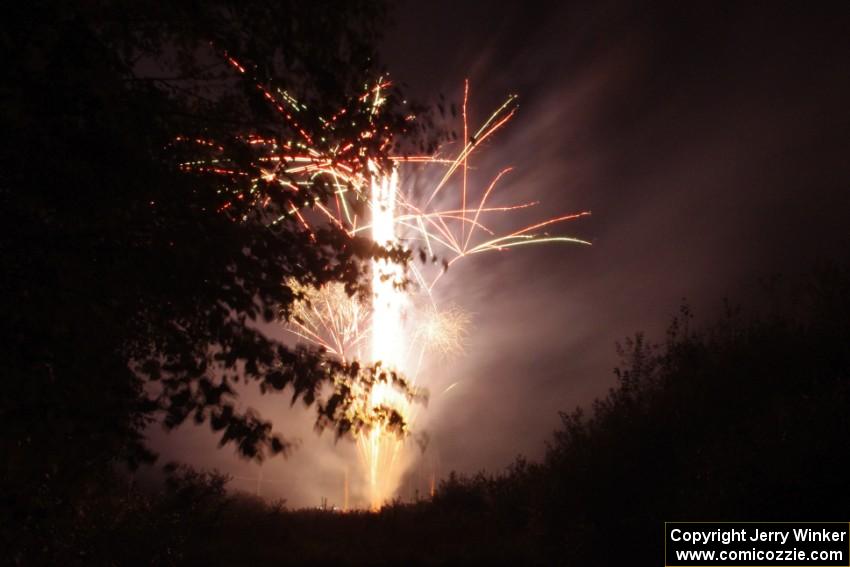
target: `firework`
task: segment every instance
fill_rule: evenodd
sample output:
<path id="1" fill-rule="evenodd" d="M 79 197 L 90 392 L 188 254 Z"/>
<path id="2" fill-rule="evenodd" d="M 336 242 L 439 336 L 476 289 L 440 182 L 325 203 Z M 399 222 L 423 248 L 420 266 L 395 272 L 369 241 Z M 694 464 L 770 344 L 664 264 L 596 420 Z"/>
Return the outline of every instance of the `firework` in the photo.
<path id="1" fill-rule="evenodd" d="M 303 286 L 292 279 L 285 283 L 300 298 L 293 303 L 285 328 L 298 338 L 323 348 L 329 353 L 344 361 L 362 359 L 367 345 L 371 320 L 371 308 L 358 297 L 349 295 L 342 283 L 332 283 L 319 288 Z"/>
<path id="2" fill-rule="evenodd" d="M 464 143 L 454 156 L 390 156 L 391 166 L 379 166 L 362 146 L 365 140 L 382 151 L 390 145 L 388 134 L 374 123 L 385 100 L 383 93 L 389 82 L 378 81 L 357 98 L 354 110 L 343 109 L 330 118 L 318 120 L 320 132 L 308 132 L 298 117 L 307 110 L 285 91 L 272 91 L 257 82 L 257 87 L 299 136 L 297 140 L 283 141 L 250 135 L 244 140 L 257 153 L 249 173 L 233 167 L 221 153 L 223 147 L 209 140 L 181 140 L 214 151 L 215 158 L 184 162 L 183 168 L 221 175 L 240 182 L 238 191 L 220 208 L 225 213 L 233 201 L 248 202 L 259 209 L 269 207 L 272 196 L 262 189 L 270 184 L 280 189 L 274 196 L 281 214 L 270 222 L 295 219 L 306 231 L 312 231 L 318 222 L 334 226 L 350 236 L 367 236 L 382 247 L 400 247 L 417 252 L 423 261 L 402 266 L 385 259 L 371 261 L 371 301 L 348 295 L 341 284 L 332 284 L 319 289 L 305 288 L 292 281 L 285 283 L 299 296 L 284 326 L 298 338 L 321 347 L 343 361 L 368 359 L 382 370 L 403 373 L 413 386 L 422 381 L 420 375 L 424 355 L 455 356 L 461 353 L 471 318 L 456 306 L 440 309 L 433 291 L 449 267 L 470 256 L 522 246 L 550 243 L 590 244 L 580 238 L 548 233 L 558 225 L 591 214 L 585 211 L 553 217 L 500 234 L 489 226 L 492 217 L 538 206 L 538 201 L 493 206 L 493 197 L 512 168 L 502 169 L 481 192 L 469 187 L 469 161 L 477 149 L 515 116 L 518 98 L 513 94 L 470 135 L 467 110 L 469 85 L 465 82 L 462 112 Z M 355 434 L 367 482 L 370 507 L 376 509 L 393 497 L 400 477 L 404 440 L 378 420 Z M 365 415 L 389 406 L 405 418 L 407 429 L 416 419 L 416 407 L 389 383 L 377 382 L 369 393 Z M 443 169 L 429 193 L 419 197 L 406 193 L 399 181 L 400 169 L 410 164 L 426 164 Z M 356 140 L 326 144 L 314 140 L 334 140 L 339 117 L 350 118 L 356 113 L 363 127 Z M 319 183 L 333 189 L 329 199 L 302 199 L 305 189 Z M 233 68 L 244 75 L 247 71 L 232 59 Z"/>
<path id="3" fill-rule="evenodd" d="M 436 306 L 430 305 L 423 310 L 421 319 L 414 333 L 413 340 L 421 345 L 421 352 L 427 352 L 446 357 L 457 356 L 463 352 L 471 317 L 464 311 L 458 307 L 453 305 L 443 310 L 439 310 Z"/>

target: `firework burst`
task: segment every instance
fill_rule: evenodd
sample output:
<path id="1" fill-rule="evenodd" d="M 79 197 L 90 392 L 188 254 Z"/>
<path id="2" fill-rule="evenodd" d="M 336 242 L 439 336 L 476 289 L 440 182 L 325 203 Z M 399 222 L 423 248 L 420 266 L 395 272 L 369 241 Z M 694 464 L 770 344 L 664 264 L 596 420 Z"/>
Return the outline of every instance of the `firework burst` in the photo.
<path id="1" fill-rule="evenodd" d="M 419 375 L 424 355 L 455 356 L 462 352 L 471 317 L 456 306 L 439 309 L 434 291 L 447 269 L 466 257 L 523 246 L 551 243 L 590 244 L 582 239 L 548 232 L 564 223 L 591 214 L 587 211 L 556 216 L 501 233 L 490 227 L 491 218 L 538 206 L 538 201 L 492 206 L 493 199 L 511 168 L 503 169 L 480 191 L 469 184 L 469 163 L 476 150 L 512 119 L 517 110 L 517 96 L 511 95 L 474 131 L 468 127 L 469 84 L 465 82 L 462 111 L 464 142 L 454 155 L 386 156 L 392 141 L 388 129 L 377 125 L 389 83 L 380 79 L 355 100 L 353 106 L 315 122 L 319 131 L 306 131 L 301 118 L 308 110 L 286 91 L 274 91 L 257 82 L 257 87 L 297 135 L 295 140 L 280 140 L 252 134 L 243 139 L 255 156 L 249 168 L 237 168 L 225 158 L 222 145 L 204 139 L 180 140 L 213 151 L 213 158 L 183 162 L 183 168 L 225 176 L 240 187 L 222 202 L 220 212 L 227 212 L 234 202 L 248 203 L 260 210 L 276 205 L 278 213 L 270 222 L 295 221 L 308 233 L 320 226 L 332 226 L 351 237 L 364 236 L 384 248 L 399 247 L 418 254 L 422 262 L 403 265 L 382 258 L 371 261 L 371 298 L 350 295 L 340 283 L 316 289 L 286 281 L 298 298 L 284 326 L 299 339 L 322 348 L 343 361 L 367 359 L 384 370 L 403 373 L 412 385 L 429 381 Z M 365 473 L 370 507 L 376 509 L 394 496 L 402 471 L 404 441 L 380 418 L 354 432 Z M 387 382 L 377 382 L 368 393 L 363 414 L 385 415 L 384 408 L 392 408 L 405 419 L 405 432 L 415 420 L 417 412 L 410 399 Z M 411 164 L 422 164 L 441 169 L 430 191 L 422 197 L 406 192 L 399 171 Z M 338 140 L 338 124 L 347 120 L 361 128 L 351 141 Z M 248 73 L 237 61 L 229 59 L 238 73 Z M 369 157 L 376 149 L 389 159 L 379 160 Z M 316 186 L 327 188 L 324 192 L 310 193 Z"/>
<path id="2" fill-rule="evenodd" d="M 446 357 L 458 356 L 463 352 L 471 319 L 468 313 L 456 306 L 452 305 L 442 310 L 432 304 L 423 309 L 420 322 L 417 326 L 413 336 L 414 342 L 422 346 L 422 351 Z"/>

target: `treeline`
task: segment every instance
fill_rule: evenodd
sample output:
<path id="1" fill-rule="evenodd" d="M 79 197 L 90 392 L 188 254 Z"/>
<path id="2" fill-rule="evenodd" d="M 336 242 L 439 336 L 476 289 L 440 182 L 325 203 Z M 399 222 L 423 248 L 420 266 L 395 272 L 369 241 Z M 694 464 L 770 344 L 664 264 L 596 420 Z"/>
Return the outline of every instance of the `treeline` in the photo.
<path id="1" fill-rule="evenodd" d="M 725 315 L 713 324 L 695 327 L 687 307 L 675 318 L 662 345 L 652 345 L 640 334 L 622 346 L 623 365 L 616 371 L 618 384 L 588 412 L 562 413 L 562 426 L 554 435 L 542 464 L 528 464 L 520 460 L 503 475 L 451 479 L 442 486 L 433 506 L 435 517 L 462 517 L 467 530 L 479 525 L 519 557 L 537 560 L 541 564 L 593 565 L 632 564 L 662 564 L 664 521 L 775 521 L 847 519 L 848 501 L 846 495 L 847 441 L 850 430 L 850 274 L 846 268 L 820 268 L 803 282 L 765 289 L 762 310 L 727 307 Z"/>
<path id="2" fill-rule="evenodd" d="M 143 496 L 130 488 L 121 497 L 112 487 L 91 516 L 81 517 L 76 541 L 94 563 L 252 564 L 269 561 L 293 564 L 387 564 L 430 565 L 474 563 L 564 565 L 661 564 L 663 521 L 712 520 L 847 520 L 846 481 L 850 352 L 850 270 L 834 267 L 821 270 L 793 289 L 766 291 L 762 310 L 729 309 L 717 322 L 696 326 L 687 307 L 675 318 L 664 341 L 656 345 L 640 335 L 622 345 L 616 386 L 589 410 L 562 414 L 562 423 L 549 442 L 545 458 L 538 464 L 519 459 L 500 475 L 451 476 L 441 484 L 433 501 L 386 507 L 380 514 L 291 511 L 246 496 L 227 494 L 222 477 L 178 468 L 160 491 Z"/>

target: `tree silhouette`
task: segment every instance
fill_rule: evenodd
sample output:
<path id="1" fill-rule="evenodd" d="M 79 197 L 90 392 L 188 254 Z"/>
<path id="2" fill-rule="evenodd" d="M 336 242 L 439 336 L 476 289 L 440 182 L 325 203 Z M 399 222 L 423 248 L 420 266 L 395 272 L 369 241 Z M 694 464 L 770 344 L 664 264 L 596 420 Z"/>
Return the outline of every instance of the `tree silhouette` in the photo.
<path id="1" fill-rule="evenodd" d="M 171 428 L 190 418 L 220 432 L 221 443 L 234 443 L 243 455 L 257 458 L 287 450 L 287 444 L 259 414 L 237 410 L 235 381 L 257 382 L 263 391 L 291 390 L 291 402 L 317 403 L 320 425 L 336 427 L 340 433 L 358 425 L 344 410 L 352 392 L 336 390 L 328 400 L 319 396 L 322 386 L 350 381 L 403 380 L 383 372 L 330 360 L 319 351 L 285 346 L 264 334 L 258 326 L 286 312 L 297 294 L 283 282 L 316 285 L 340 280 L 351 293 L 364 290 L 362 263 L 378 254 L 402 260 L 400 251 L 382 251 L 363 239 L 351 238 L 330 226 L 308 232 L 290 218 L 271 226 L 266 219 L 282 206 L 273 200 L 263 214 L 237 201 L 222 215 L 222 184 L 238 185 L 239 179 L 181 171 L 177 164 L 189 154 L 174 140 L 198 137 L 221 140 L 234 168 L 251 168 L 246 132 L 290 139 L 296 127 L 282 119 L 257 88 L 257 84 L 286 87 L 313 110 L 297 128 L 316 128 L 318 117 L 351 103 L 366 78 L 375 75 L 374 44 L 385 16 L 382 4 L 363 1 L 339 6 L 307 2 L 232 2 L 226 0 L 200 3 L 30 2 L 8 7 L 0 36 L 3 51 L 1 125 L 4 136 L 0 180 L 4 220 L 0 235 L 4 275 L 0 284 L 4 385 L 0 399 L 3 500 L 8 519 L 24 533 L 50 530 L 44 518 L 73 517 L 75 504 L 84 500 L 117 461 L 134 466 L 154 459 L 141 434 L 148 423 L 160 417 Z M 400 93 L 390 90 L 378 126 L 402 140 L 426 140 L 412 131 Z M 362 159 L 383 163 L 389 151 L 404 151 L 361 139 Z M 326 200 L 331 192 L 320 180 L 303 190 L 299 205 Z M 359 135 L 362 128 L 352 119 L 337 128 L 335 144 Z M 233 72 L 236 59 L 246 72 Z M 274 187 L 262 188 L 274 198 Z"/>
<path id="2" fill-rule="evenodd" d="M 440 517 L 455 517 L 468 528 L 463 538 L 501 541 L 508 548 L 501 556 L 514 553 L 530 563 L 579 565 L 646 564 L 663 559 L 660 532 L 664 521 L 732 520 L 743 521 L 839 521 L 846 512 L 844 471 L 848 462 L 846 444 L 850 429 L 846 410 L 850 397 L 850 270 L 845 263 L 820 267 L 800 280 L 766 287 L 762 298 L 746 310 L 726 305 L 725 314 L 709 324 L 693 325 L 691 310 L 685 306 L 673 320 L 665 341 L 655 345 L 640 333 L 620 345 L 621 365 L 616 371 L 617 384 L 588 410 L 564 412 L 542 463 L 530 464 L 521 459 L 503 474 L 449 478 L 438 490 L 429 519 L 420 519 L 420 525 L 436 523 Z"/>

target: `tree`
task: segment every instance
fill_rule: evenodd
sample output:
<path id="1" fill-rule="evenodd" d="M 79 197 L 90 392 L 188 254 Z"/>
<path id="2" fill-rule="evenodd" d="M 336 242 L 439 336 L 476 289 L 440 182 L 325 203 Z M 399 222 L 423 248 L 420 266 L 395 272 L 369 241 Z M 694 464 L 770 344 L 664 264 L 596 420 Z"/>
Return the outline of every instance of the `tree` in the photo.
<path id="1" fill-rule="evenodd" d="M 271 184 L 259 188 L 272 202 L 261 212 L 251 203 L 234 198 L 245 189 L 239 176 L 181 171 L 180 162 L 197 150 L 175 142 L 181 139 L 218 139 L 233 168 L 258 174 L 246 135 L 259 134 L 286 140 L 320 127 L 319 117 L 356 102 L 364 78 L 375 75 L 374 46 L 386 12 L 381 4 L 363 1 L 334 6 L 304 2 L 235 2 L 221 0 L 202 3 L 22 3 L 9 7 L 0 37 L 4 55 L 0 125 L 5 135 L 0 177 L 4 221 L 0 236 L 5 271 L 0 286 L 5 381 L 0 406 L 2 425 L 4 508 L 22 533 L 47 529 L 39 515 L 71 513 L 115 461 L 134 465 L 154 459 L 141 434 L 145 426 L 160 415 L 172 427 L 191 417 L 221 432 L 221 443 L 235 443 L 242 455 L 259 458 L 286 450 L 287 444 L 260 415 L 236 411 L 234 381 L 247 380 L 273 392 L 291 388 L 292 402 L 318 403 L 320 425 L 334 425 L 340 433 L 356 425 L 343 411 L 352 392 L 337 389 L 329 399 L 319 399 L 322 386 L 356 380 L 394 379 L 377 370 L 331 361 L 320 351 L 288 348 L 264 335 L 254 323 L 284 314 L 298 295 L 284 281 L 310 285 L 342 280 L 351 293 L 364 289 L 362 263 L 378 254 L 403 261 L 400 250 L 386 251 L 327 226 L 307 231 L 290 215 L 272 226 L 267 219 L 284 207 Z M 382 132 L 399 140 L 414 133 L 399 92 L 392 90 L 377 121 Z M 296 123 L 285 121 L 264 96 L 273 85 L 285 87 L 314 111 Z M 381 164 L 396 147 L 360 139 L 360 167 L 369 159 Z M 301 191 L 298 207 L 329 199 L 332 191 L 319 180 Z M 358 137 L 363 126 L 353 116 L 324 145 Z"/>
<path id="2" fill-rule="evenodd" d="M 665 520 L 695 518 L 733 518 L 738 521 L 837 520 L 846 512 L 846 502 L 839 495 L 844 490 L 847 459 L 845 446 L 850 427 L 845 411 L 850 400 L 850 324 L 850 272 L 846 263 L 819 267 L 804 278 L 766 286 L 758 304 L 745 309 L 727 305 L 725 314 L 713 323 L 695 326 L 688 307 L 675 318 L 662 345 L 651 345 L 641 334 L 622 345 L 623 366 L 615 372 L 619 383 L 587 413 L 562 414 L 562 428 L 556 433 L 529 497 L 546 526 L 546 544 L 569 564 L 612 564 L 626 559 L 658 557 L 660 548 L 653 536 Z M 605 547 L 611 533 L 617 533 L 621 546 Z"/>

